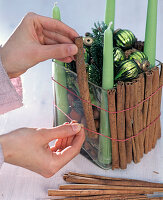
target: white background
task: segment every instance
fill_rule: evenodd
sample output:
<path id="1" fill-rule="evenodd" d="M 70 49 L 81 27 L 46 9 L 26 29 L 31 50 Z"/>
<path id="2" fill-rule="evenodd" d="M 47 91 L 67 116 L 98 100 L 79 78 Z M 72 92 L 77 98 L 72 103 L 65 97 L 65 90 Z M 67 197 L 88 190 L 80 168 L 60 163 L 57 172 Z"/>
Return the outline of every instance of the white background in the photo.
<path id="1" fill-rule="evenodd" d="M 163 182 L 163 138 L 157 144 L 156 148 L 143 158 L 140 164 L 130 164 L 126 170 L 111 170 L 105 171 L 97 167 L 84 158 L 80 155 L 74 159 L 58 173 L 50 179 L 45 179 L 34 173 L 24 169 L 6 164 L 5 163 L 0 172 L 0 199 L 14 199 L 18 200 L 20 199 L 29 200 L 41 197 L 42 198 L 46 196 L 48 188 L 56 188 L 59 184 L 63 182 L 61 176 L 64 173 L 71 170 L 86 173 L 92 173 L 110 176 L 119 177 L 136 178 L 150 181 Z M 24 91 L 24 107 L 6 114 L 0 117 L 0 133 L 2 134 L 14 129 L 21 127 L 51 127 L 53 122 L 53 100 L 51 74 L 51 60 L 39 64 L 22 76 Z M 54 2 L 50 0 L 0 0 L 0 44 L 4 44 L 21 20 L 25 14 L 32 11 L 41 15 L 52 17 L 52 9 Z M 94 22 L 101 21 L 104 19 L 105 7 L 105 0 L 98 1 L 96 0 L 61 0 L 57 2 L 61 11 L 62 21 L 72 27 L 81 35 L 90 30 Z M 146 19 L 147 0 L 116 0 L 116 11 L 115 28 L 124 28 L 132 30 L 138 39 L 144 40 Z M 158 20 L 157 43 L 157 59 L 163 61 L 163 51 L 162 53 L 163 40 L 162 36 L 163 30 L 163 26 L 162 22 L 163 18 L 163 0 L 158 0 Z"/>

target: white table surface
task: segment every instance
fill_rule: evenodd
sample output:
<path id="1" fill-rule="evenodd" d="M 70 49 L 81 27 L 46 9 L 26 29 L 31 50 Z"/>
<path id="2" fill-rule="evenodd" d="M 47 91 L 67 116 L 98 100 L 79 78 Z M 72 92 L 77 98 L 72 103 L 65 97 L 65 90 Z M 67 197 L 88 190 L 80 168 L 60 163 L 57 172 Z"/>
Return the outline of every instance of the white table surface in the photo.
<path id="1" fill-rule="evenodd" d="M 93 164 L 81 155 L 79 155 L 69 163 L 54 176 L 48 179 L 42 177 L 32 172 L 25 169 L 7 164 L 4 164 L 0 172 L 0 200 L 33 200 L 47 197 L 47 190 L 50 188 L 56 188 L 65 181 L 62 180 L 62 175 L 68 171 L 72 171 L 116 177 L 132 178 L 163 183 L 163 139 L 160 139 L 157 144 L 156 148 L 147 155 L 145 155 L 140 164 L 130 164 L 126 170 L 110 170 L 106 171 L 101 169 Z M 51 127 L 53 120 L 53 100 L 51 74 L 51 61 L 45 61 L 32 69 L 22 76 L 24 91 L 24 107 L 6 114 L 0 117 L 0 134 L 6 133 L 11 130 L 22 127 Z M 51 16 L 54 1 L 40 0 L 30 0 L 26 1 L 22 0 L 16 0 L 12 1 L 8 0 L 0 0 L 0 43 L 4 43 L 25 14 L 30 11 L 35 12 L 41 15 Z M 75 1 L 77 0 L 60 0 L 59 4 L 62 14 L 62 20 L 75 29 L 82 35 L 92 27 L 94 21 L 102 21 L 104 17 L 105 1 L 89 0 Z M 115 27 L 127 28 L 133 31 L 139 40 L 144 40 L 147 0 L 117 0 Z M 163 1 L 159 0 L 158 17 L 157 48 L 157 58 L 163 61 L 163 56 L 162 52 L 163 40 L 162 38 L 163 26 L 161 22 L 163 19 L 163 13 L 161 12 L 163 8 Z M 163 124 L 163 119 L 161 116 L 161 121 Z"/>

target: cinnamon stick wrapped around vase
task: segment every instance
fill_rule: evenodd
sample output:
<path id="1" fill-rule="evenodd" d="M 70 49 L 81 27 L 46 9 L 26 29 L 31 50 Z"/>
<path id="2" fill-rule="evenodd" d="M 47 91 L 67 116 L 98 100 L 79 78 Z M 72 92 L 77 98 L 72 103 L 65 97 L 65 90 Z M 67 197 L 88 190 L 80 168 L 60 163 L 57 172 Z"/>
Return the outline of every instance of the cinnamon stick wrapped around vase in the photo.
<path id="1" fill-rule="evenodd" d="M 117 112 L 120 111 L 124 110 L 125 96 L 125 90 L 124 83 L 122 82 L 118 82 L 117 87 Z M 125 138 L 125 114 L 124 112 L 120 112 L 118 113 L 117 114 L 117 127 L 118 139 L 120 140 L 124 140 Z M 127 168 L 126 151 L 125 142 L 121 141 L 119 143 L 119 149 L 120 163 L 120 167 L 121 169 L 125 169 Z"/>
<path id="2" fill-rule="evenodd" d="M 144 120 L 144 128 L 145 128 L 150 124 L 151 120 L 152 103 L 152 98 L 151 98 L 144 102 L 143 118 Z M 152 85 L 153 73 L 150 71 L 149 71 L 145 73 L 145 99 L 149 97 L 152 93 Z M 150 128 L 149 128 L 144 131 L 144 143 L 145 147 L 144 152 L 147 154 L 149 152 L 149 148 L 150 132 Z"/>
<path id="3" fill-rule="evenodd" d="M 159 87 L 162 87 L 163 86 L 163 64 L 161 63 L 160 77 L 159 80 Z M 161 106 L 162 92 L 162 88 L 159 90 L 159 102 L 158 103 L 159 107 L 159 111 L 160 113 Z M 161 122 L 159 117 L 158 128 L 158 140 L 161 136 Z"/>
<path id="4" fill-rule="evenodd" d="M 159 92 L 158 92 L 151 98 L 153 98 L 152 103 L 152 112 L 153 110 L 152 119 L 153 119 L 152 121 L 156 119 L 160 113 L 159 104 L 158 105 L 159 97 Z M 159 87 L 159 69 L 158 67 L 154 67 L 152 70 L 153 74 L 153 81 L 152 86 L 153 84 L 152 93 L 153 93 L 157 91 Z M 159 132 L 158 125 L 158 121 L 159 123 L 158 119 L 151 127 L 151 131 L 153 132 L 153 138 L 152 136 L 153 140 L 151 142 L 152 148 L 154 148 L 156 144 L 158 137 L 158 130 Z"/>
<path id="5" fill-rule="evenodd" d="M 115 95 L 115 89 L 113 89 L 108 91 L 108 110 L 110 111 L 109 115 L 110 127 L 112 142 L 112 169 L 119 168 L 119 157 L 118 142 L 116 141 L 117 139 L 117 126 L 116 117 L 116 113 L 113 112 L 116 112 L 116 108 Z"/>
<path id="6" fill-rule="evenodd" d="M 128 109 L 125 113 L 126 127 L 126 139 L 131 137 L 133 134 L 132 121 L 131 117 L 130 112 Z M 131 82 L 127 82 L 126 81 L 125 86 L 126 93 L 125 98 L 126 96 L 125 101 L 125 109 L 131 108 L 130 107 L 130 103 L 131 97 L 130 93 L 131 87 Z M 126 141 L 126 155 L 127 163 L 131 163 L 132 159 L 133 159 L 132 152 L 132 139 L 130 139 Z"/>

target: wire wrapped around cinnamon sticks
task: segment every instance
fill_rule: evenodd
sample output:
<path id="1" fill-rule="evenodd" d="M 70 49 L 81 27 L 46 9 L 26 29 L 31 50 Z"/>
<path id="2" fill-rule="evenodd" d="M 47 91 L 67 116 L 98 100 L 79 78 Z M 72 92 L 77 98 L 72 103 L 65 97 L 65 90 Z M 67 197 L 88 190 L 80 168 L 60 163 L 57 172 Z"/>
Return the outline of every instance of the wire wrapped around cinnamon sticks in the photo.
<path id="1" fill-rule="evenodd" d="M 86 101 L 82 101 L 83 108 L 86 120 L 87 127 L 88 129 L 96 132 L 96 129 L 94 120 L 93 113 L 90 96 L 88 82 L 86 71 L 86 67 L 84 59 L 83 41 L 83 38 L 81 37 L 79 37 L 75 39 L 75 44 L 76 44 L 78 48 L 78 52 L 76 56 L 76 64 L 77 76 L 79 88 L 81 98 L 85 100 Z M 88 134 L 89 138 L 97 138 L 98 136 L 99 135 L 92 133 L 94 132 L 88 131 Z M 91 103 L 86 103 L 89 102 Z"/>

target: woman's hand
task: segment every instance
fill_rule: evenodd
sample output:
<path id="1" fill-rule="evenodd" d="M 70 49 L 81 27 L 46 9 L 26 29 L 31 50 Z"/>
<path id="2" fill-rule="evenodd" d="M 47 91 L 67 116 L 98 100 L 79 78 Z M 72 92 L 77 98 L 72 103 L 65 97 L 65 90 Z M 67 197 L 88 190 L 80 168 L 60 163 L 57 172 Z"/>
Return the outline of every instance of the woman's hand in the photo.
<path id="1" fill-rule="evenodd" d="M 0 141 L 4 155 L 5 162 L 26 168 L 40 174 L 45 177 L 50 177 L 53 175 L 80 152 L 80 150 L 85 138 L 84 130 L 79 123 L 72 123 L 70 124 L 66 124 L 50 129 L 43 129 L 23 128 L 16 130 L 4 135 L 0 136 Z M 49 147 L 49 142 L 58 139 L 53 147 Z"/>
<path id="2" fill-rule="evenodd" d="M 53 58 L 59 60 L 63 62 L 71 62 L 74 56 L 78 50 L 75 44 L 73 44 L 74 38 L 79 35 L 71 28 L 59 21 L 54 19 L 38 15 L 34 13 L 28 13 L 24 18 L 20 24 L 1 50 L 1 57 L 3 65 L 10 78 L 14 78 L 17 77 L 26 71 L 31 67 L 42 61 Z"/>

